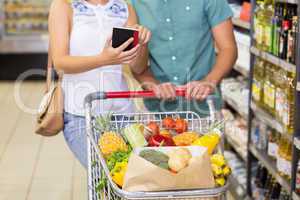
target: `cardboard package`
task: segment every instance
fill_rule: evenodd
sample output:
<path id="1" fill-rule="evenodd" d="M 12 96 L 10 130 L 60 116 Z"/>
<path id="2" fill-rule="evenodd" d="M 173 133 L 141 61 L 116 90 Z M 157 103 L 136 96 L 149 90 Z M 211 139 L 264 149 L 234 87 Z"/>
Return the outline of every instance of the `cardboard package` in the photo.
<path id="1" fill-rule="evenodd" d="M 137 154 L 139 153 L 132 153 L 129 159 L 127 171 L 124 180 L 123 190 L 131 192 L 143 191 L 145 192 L 156 191 L 179 190 L 195 189 L 208 188 L 214 188 L 215 186 L 213 174 L 211 168 L 210 159 L 207 153 L 207 149 L 199 147 L 187 147 L 191 152 L 193 157 L 193 161 L 189 164 L 190 165 L 179 172 L 180 173 L 175 174 L 167 170 L 161 168 L 144 159 Z M 159 150 L 165 153 L 172 148 L 179 148 L 177 147 L 167 147 L 163 148 L 156 148 L 156 150 Z"/>

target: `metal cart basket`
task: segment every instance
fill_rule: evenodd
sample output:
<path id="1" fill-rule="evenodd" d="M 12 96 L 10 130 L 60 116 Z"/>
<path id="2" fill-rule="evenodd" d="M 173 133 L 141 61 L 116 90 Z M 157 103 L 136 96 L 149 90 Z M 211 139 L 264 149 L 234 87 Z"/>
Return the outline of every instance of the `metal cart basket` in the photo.
<path id="1" fill-rule="evenodd" d="M 95 128 L 95 116 L 92 116 L 92 102 L 96 100 L 119 98 L 153 98 L 155 94 L 151 91 L 138 91 L 134 92 L 98 92 L 90 94 L 85 98 L 85 109 L 87 137 L 88 170 L 88 200 L 136 200 L 140 199 L 151 200 L 165 199 L 188 200 L 195 200 L 213 197 L 217 199 L 225 198 L 225 193 L 229 187 L 227 182 L 225 186 L 211 189 L 184 190 L 156 192 L 128 192 L 119 188 L 112 180 L 104 158 L 98 146 L 98 140 L 101 133 L 97 132 Z M 211 123 L 215 121 L 215 111 L 212 99 L 206 99 L 210 109 L 210 117 L 204 118 L 200 118 L 199 115 L 193 112 L 188 112 L 140 113 L 125 114 L 128 116 L 133 116 L 128 118 L 120 114 L 113 114 L 113 118 L 116 119 L 111 121 L 113 128 L 117 132 L 129 124 L 138 123 L 146 124 L 151 121 L 160 122 L 167 116 L 177 117 L 178 116 L 185 118 L 188 122 L 188 129 L 203 133 L 209 128 Z M 99 190 L 99 185 L 102 176 L 106 176 L 107 180 L 100 192 Z M 176 96 L 185 96 L 185 91 L 181 90 L 176 90 Z"/>

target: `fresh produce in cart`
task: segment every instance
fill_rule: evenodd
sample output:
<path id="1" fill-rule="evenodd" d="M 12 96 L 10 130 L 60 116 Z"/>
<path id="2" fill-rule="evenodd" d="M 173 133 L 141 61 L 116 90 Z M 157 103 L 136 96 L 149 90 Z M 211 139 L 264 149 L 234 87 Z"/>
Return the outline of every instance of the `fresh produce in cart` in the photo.
<path id="1" fill-rule="evenodd" d="M 164 169 L 169 169 L 168 163 L 169 159 L 168 155 L 165 154 L 159 151 L 157 151 L 152 149 L 150 150 L 144 150 L 140 152 L 139 156 L 152 163 L 155 165 L 160 167 Z"/>
<path id="2" fill-rule="evenodd" d="M 193 144 L 193 142 L 199 138 L 199 134 L 195 132 L 184 132 L 184 133 L 177 135 L 173 137 L 173 140 L 176 146 L 189 146 Z"/>
<path id="3" fill-rule="evenodd" d="M 228 177 L 231 173 L 231 170 L 226 161 L 223 155 L 221 154 L 215 154 L 211 156 L 211 162 L 212 170 L 214 175 L 216 186 L 224 186 Z"/>
<path id="4" fill-rule="evenodd" d="M 100 137 L 99 142 L 99 146 L 105 158 L 106 157 L 117 151 L 126 151 L 128 150 L 128 146 L 127 145 L 121 136 L 115 132 L 106 132 Z"/>
<path id="5" fill-rule="evenodd" d="M 143 147 L 147 146 L 148 144 L 144 136 L 144 128 L 142 124 L 133 124 L 128 126 L 123 130 L 124 134 L 132 148 Z"/>
<path id="6" fill-rule="evenodd" d="M 167 185 L 172 183 L 165 182 L 161 183 L 163 185 L 162 190 L 186 189 L 206 187 L 208 188 L 224 186 L 231 170 L 222 154 L 213 154 L 220 141 L 221 133 L 219 129 L 215 128 L 203 133 L 198 132 L 195 130 L 188 130 L 189 125 L 187 120 L 180 118 L 173 118 L 169 116 L 160 121 L 162 123 L 151 121 L 145 124 L 139 123 L 130 124 L 118 132 L 112 130 L 105 118 L 97 119 L 97 122 L 102 124 L 106 129 L 99 129 L 100 133 L 98 144 L 101 151 L 104 157 L 112 179 L 120 188 L 127 189 L 136 191 L 137 188 L 151 191 L 151 188 L 144 188 L 147 186 L 136 186 L 137 183 L 131 181 L 132 176 L 139 180 L 150 181 L 154 181 L 156 175 L 162 176 L 157 178 L 164 178 L 167 180 L 174 181 L 179 185 Z M 191 178 L 186 181 L 182 174 Z M 185 180 L 185 185 L 180 182 L 175 181 L 181 180 Z M 195 180 L 191 177 L 198 177 L 202 180 Z M 137 154 L 137 149 L 142 150 Z M 132 173 L 139 173 L 133 176 Z M 145 177 L 150 179 L 144 180 Z M 144 177 L 140 177 L 142 173 Z"/>

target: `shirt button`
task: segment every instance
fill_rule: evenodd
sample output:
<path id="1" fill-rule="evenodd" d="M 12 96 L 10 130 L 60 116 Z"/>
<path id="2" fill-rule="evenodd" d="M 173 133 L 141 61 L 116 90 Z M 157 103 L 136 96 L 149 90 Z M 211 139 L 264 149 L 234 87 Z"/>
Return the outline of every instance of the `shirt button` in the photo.
<path id="1" fill-rule="evenodd" d="M 178 79 L 177 75 L 176 77 L 175 75 L 173 78 L 174 81 L 177 81 Z"/>
<path id="2" fill-rule="evenodd" d="M 176 56 L 172 56 L 172 60 L 175 61 L 176 60 Z"/>
<path id="3" fill-rule="evenodd" d="M 169 40 L 172 41 L 173 39 L 172 35 L 171 37 L 170 35 Z"/>
<path id="4" fill-rule="evenodd" d="M 166 18 L 166 22 L 170 22 L 172 20 L 170 18 Z"/>
<path id="5" fill-rule="evenodd" d="M 191 9 L 190 6 L 186 6 L 186 10 L 189 11 Z"/>

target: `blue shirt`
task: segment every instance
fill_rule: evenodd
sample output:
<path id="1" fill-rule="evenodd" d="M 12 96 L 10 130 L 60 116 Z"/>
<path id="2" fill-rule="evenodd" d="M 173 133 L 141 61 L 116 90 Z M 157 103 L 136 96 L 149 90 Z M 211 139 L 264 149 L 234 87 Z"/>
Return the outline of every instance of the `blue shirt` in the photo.
<path id="1" fill-rule="evenodd" d="M 212 28 L 226 20 L 232 16 L 232 12 L 226 0 L 130 0 L 137 13 L 139 19 L 139 23 L 150 29 L 152 33 L 152 37 L 149 44 L 150 60 L 150 66 L 155 78 L 161 82 L 171 82 L 177 85 L 182 85 L 194 80 L 201 80 L 206 77 L 214 65 L 216 59 L 212 32 Z M 160 100 L 146 100 L 145 104 L 148 109 L 152 111 L 192 110 L 198 113 L 204 113 L 207 109 L 206 103 L 200 102 L 187 102 L 181 98 L 175 101 L 169 102 L 165 102 L 164 109 L 160 106 Z M 217 109 L 221 107 L 221 95 L 217 91 L 215 95 Z"/>

